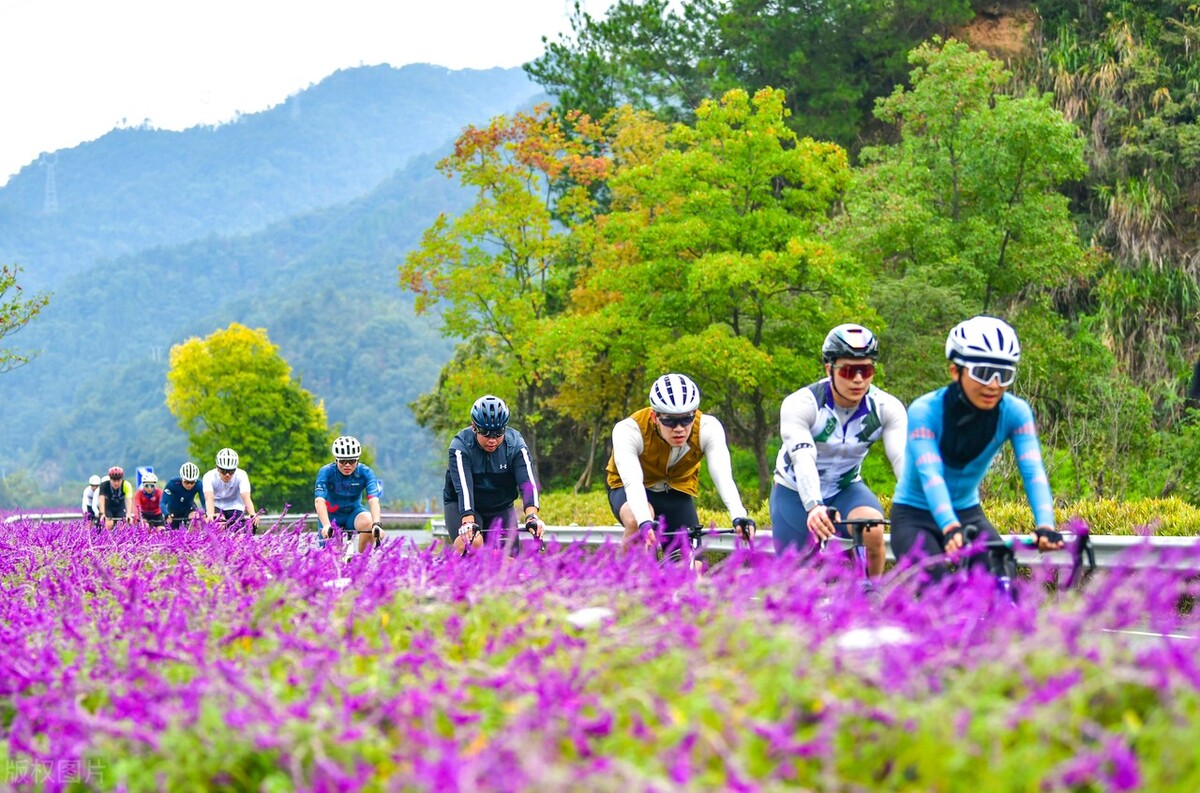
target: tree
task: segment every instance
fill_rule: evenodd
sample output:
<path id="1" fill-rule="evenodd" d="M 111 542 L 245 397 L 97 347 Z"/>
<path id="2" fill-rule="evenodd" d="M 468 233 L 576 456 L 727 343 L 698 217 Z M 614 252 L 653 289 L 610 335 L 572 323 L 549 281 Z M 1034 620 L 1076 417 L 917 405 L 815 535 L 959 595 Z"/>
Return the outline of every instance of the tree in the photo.
<path id="1" fill-rule="evenodd" d="M 0 339 L 14 334 L 30 322 L 48 304 L 49 296 L 43 292 L 29 297 L 25 296 L 24 291 L 17 281 L 21 270 L 19 266 L 3 265 L 0 269 Z M 31 356 L 22 355 L 10 349 L 0 347 L 0 373 L 6 372 L 29 361 Z"/>
<path id="2" fill-rule="evenodd" d="M 537 430 L 545 387 L 534 344 L 539 320 L 562 310 L 570 284 L 569 229 L 590 219 L 598 204 L 592 189 L 605 178 L 609 161 L 593 153 L 603 132 L 590 118 L 577 114 L 555 119 L 544 105 L 531 112 L 496 118 L 485 128 L 469 127 L 459 136 L 453 153 L 438 164 L 439 170 L 477 192 L 474 204 L 453 220 L 441 215 L 400 267 L 401 286 L 417 294 L 416 309 L 420 314 L 440 302 L 448 304 L 442 314 L 446 334 L 467 340 L 439 377 L 438 392 L 420 401 L 417 416 L 426 421 L 441 416 L 455 416 L 442 430 L 463 425 L 472 401 L 488 391 L 512 402 L 532 454 L 538 455 Z"/>
<path id="3" fill-rule="evenodd" d="M 573 297 L 573 310 L 548 327 L 542 337 L 571 336 L 600 367 L 604 385 L 594 388 L 595 370 L 575 362 L 559 392 L 626 394 L 637 408 L 644 405 L 648 383 L 664 372 L 681 371 L 695 378 L 705 392 L 702 408 L 719 415 L 733 439 L 753 449 L 763 496 L 771 482 L 767 445 L 777 434 L 777 409 L 782 397 L 819 371 L 819 346 L 830 325 L 843 320 L 871 321 L 857 263 L 819 236 L 851 178 L 845 151 L 837 145 L 799 138 L 787 127 L 784 92 L 764 88 L 751 96 L 738 89 L 698 107 L 695 126 L 675 124 L 657 156 L 640 156 L 617 168 L 609 182 L 613 211 L 596 222 L 598 238 Z M 591 330 L 590 342 L 579 336 L 578 328 Z"/>
<path id="4" fill-rule="evenodd" d="M 190 452 L 197 460 L 211 460 L 222 446 L 237 450 L 241 466 L 249 472 L 259 506 L 270 505 L 280 508 L 287 504 L 306 507 L 312 498 L 312 482 L 318 469 L 328 460 L 328 448 L 333 436 L 327 426 L 324 407 L 292 378 L 291 369 L 263 329 L 253 329 L 234 323 L 202 340 L 196 337 L 171 348 L 166 391 L 168 406 L 188 435 Z"/>
<path id="5" fill-rule="evenodd" d="M 887 349 L 906 350 L 903 395 L 916 396 L 922 384 L 945 375 L 940 352 L 947 329 L 961 318 L 981 312 L 1009 315 L 1025 304 L 1049 312 L 1052 291 L 1084 276 L 1094 264 L 1079 241 L 1066 197 L 1058 191 L 1061 185 L 1084 174 L 1081 137 L 1053 106 L 1048 95 L 1009 96 L 1001 91 L 1011 77 L 999 62 L 956 41 L 932 41 L 912 51 L 911 88 L 899 87 L 877 106 L 877 116 L 897 126 L 901 140 L 895 145 L 865 149 L 842 223 L 842 237 L 876 274 L 873 300 L 884 312 L 886 324 L 896 331 L 884 346 L 884 360 L 893 360 Z"/>
<path id="6" fill-rule="evenodd" d="M 800 134 L 857 148 L 870 121 L 873 102 L 903 78 L 906 52 L 926 38 L 969 20 L 973 14 L 969 0 L 756 0 L 620 0 L 608 8 L 603 19 L 594 18 L 576 6 L 571 22 L 572 32 L 546 44 L 545 54 L 524 66 L 529 75 L 557 99 L 560 108 L 582 110 L 597 118 L 623 104 L 656 112 L 664 120 L 690 122 L 702 101 L 739 87 L 750 93 L 769 85 L 785 91 L 791 128 Z"/>

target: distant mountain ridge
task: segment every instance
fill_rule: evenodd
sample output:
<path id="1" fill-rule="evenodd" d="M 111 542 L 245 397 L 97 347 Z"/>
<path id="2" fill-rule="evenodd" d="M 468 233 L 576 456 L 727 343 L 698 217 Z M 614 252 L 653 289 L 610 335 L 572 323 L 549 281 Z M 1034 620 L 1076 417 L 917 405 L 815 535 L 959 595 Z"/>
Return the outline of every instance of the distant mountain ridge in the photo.
<path id="1" fill-rule="evenodd" d="M 521 69 L 450 70 L 428 64 L 401 67 L 369 66 L 341 70 L 266 111 L 244 115 L 226 125 L 196 127 L 180 132 L 140 128 L 118 128 L 94 141 L 60 151 L 22 169 L 0 191 L 0 261 L 24 266 L 29 287 L 46 287 L 101 260 L 216 234 L 237 234 L 255 231 L 274 221 L 362 196 L 414 157 L 444 145 L 468 122 L 482 123 L 531 100 L 538 90 Z M 53 192 L 47 191 L 50 167 L 53 171 Z"/>
<path id="2" fill-rule="evenodd" d="M 437 489 L 442 450 L 415 422 L 407 405 L 431 387 L 452 346 L 438 333 L 438 317 L 414 317 L 411 296 L 399 290 L 396 266 L 440 212 L 455 213 L 465 207 L 470 195 L 433 168 L 461 128 L 528 105 L 535 95 L 525 83 L 494 71 L 467 74 L 454 100 L 448 96 L 446 71 L 428 68 L 429 96 L 408 103 L 430 111 L 407 113 L 402 123 L 424 141 L 446 128 L 446 134 L 420 152 L 406 142 L 405 167 L 394 169 L 348 199 L 285 215 L 248 233 L 209 232 L 187 241 L 143 245 L 156 231 L 141 228 L 156 212 L 91 214 L 76 210 L 74 235 L 57 248 L 51 235 L 40 238 L 55 258 L 66 259 L 63 249 L 104 251 L 93 263 L 58 268 L 51 305 L 13 341 L 19 348 L 43 351 L 32 363 L 0 377 L 6 422 L 0 423 L 0 498 L 35 486 L 55 498 L 70 493 L 89 475 L 113 465 L 152 464 L 169 473 L 183 461 L 187 442 L 163 404 L 168 349 L 189 336 L 203 336 L 234 321 L 266 329 L 305 387 L 325 402 L 329 418 L 374 448 L 377 469 L 387 484 L 386 499 L 430 497 Z M 305 148 L 279 131 L 296 128 L 278 119 L 259 128 L 246 121 L 231 125 L 247 135 L 244 148 L 220 147 L 232 160 L 217 163 L 207 183 L 197 165 L 188 163 L 189 198 L 210 225 L 280 213 L 276 207 L 231 211 L 223 196 L 277 195 L 284 168 L 250 169 L 252 161 L 279 163 Z M 129 150 L 114 160 L 113 172 L 129 172 L 101 181 L 96 163 L 111 155 L 112 140 L 73 153 L 98 175 L 83 185 L 144 183 L 166 195 L 179 180 L 173 164 L 187 159 L 212 140 L 210 131 L 200 135 L 126 130 L 112 136 Z M 385 111 L 354 108 L 379 92 L 366 86 L 395 77 L 373 67 L 338 74 L 300 96 L 304 114 L 314 104 L 330 119 L 356 119 Z M 380 166 L 379 140 L 340 146 L 346 172 L 324 178 L 327 168 L 305 169 L 314 196 L 350 192 Z M 83 194 L 74 206 L 105 207 L 103 192 Z M 24 173 L 0 198 L 9 202 L 31 183 Z M 113 240 L 139 240 L 140 250 L 118 255 Z M 178 199 L 156 216 L 177 218 L 187 203 Z M 245 182 L 235 189 L 221 186 L 221 180 L 237 172 Z M 151 163 L 164 163 L 161 183 L 153 183 Z M 368 122 L 368 131 L 400 122 Z M 353 139 L 357 128 L 346 125 L 340 135 Z M 258 138 L 280 137 L 274 150 Z M 268 113 L 288 113 L 292 100 Z M 360 163 L 345 152 L 354 150 L 370 163 Z M 300 201 L 279 195 L 281 206 Z"/>

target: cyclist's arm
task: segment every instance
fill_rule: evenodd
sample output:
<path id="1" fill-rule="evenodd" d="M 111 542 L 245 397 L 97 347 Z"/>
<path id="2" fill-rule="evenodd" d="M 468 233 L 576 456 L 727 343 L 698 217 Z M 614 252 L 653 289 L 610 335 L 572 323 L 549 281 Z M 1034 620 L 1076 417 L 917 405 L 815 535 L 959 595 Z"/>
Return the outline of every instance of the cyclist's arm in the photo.
<path id="1" fill-rule="evenodd" d="M 90 486 L 84 489 L 81 507 L 81 511 L 86 514 L 89 508 L 89 500 L 88 498 L 89 494 Z"/>
<path id="2" fill-rule="evenodd" d="M 372 469 L 366 466 L 362 466 L 366 481 L 365 491 L 367 500 L 367 506 L 371 516 L 372 523 L 376 524 L 381 522 L 381 510 L 380 499 L 382 492 L 382 486 Z"/>
<path id="3" fill-rule="evenodd" d="M 613 453 L 614 463 L 626 494 L 627 503 L 637 525 L 653 519 L 645 488 L 644 474 L 641 464 L 640 455 L 644 449 L 644 442 L 639 428 L 632 419 L 624 419 L 615 425 L 612 432 Z"/>
<path id="4" fill-rule="evenodd" d="M 1040 528 L 1054 529 L 1055 525 L 1053 502 L 1043 461 L 1033 413 L 1027 402 L 1011 396 L 1014 408 L 1010 413 L 1012 417 L 1009 437 L 1036 525 Z"/>
<path id="5" fill-rule="evenodd" d="M 132 485 L 126 480 L 123 484 L 123 488 L 126 505 L 126 514 L 133 514 L 135 509 Z"/>
<path id="6" fill-rule="evenodd" d="M 908 439 L 905 455 L 912 458 L 929 511 L 943 532 L 961 524 L 953 508 L 950 494 L 945 478 L 944 462 L 941 456 L 938 441 L 941 419 L 940 410 L 935 410 L 936 399 L 919 399 L 912 406 L 908 414 Z"/>
<path id="7" fill-rule="evenodd" d="M 815 398 L 809 389 L 805 388 L 786 397 L 780 408 L 780 428 L 782 443 L 794 472 L 799 496 L 806 513 L 822 502 L 820 479 L 817 467 L 817 450 L 810 429 L 816 418 L 818 408 Z"/>
<path id="8" fill-rule="evenodd" d="M 534 514 L 540 511 L 540 500 L 531 458 L 527 446 L 523 442 L 515 449 L 510 461 L 510 467 L 513 468 L 518 489 L 521 495 L 525 515 Z"/>
<path id="9" fill-rule="evenodd" d="M 215 512 L 215 487 L 211 478 L 215 476 L 215 471 L 210 471 L 204 475 L 202 483 L 202 502 L 205 507 L 206 520 L 213 520 Z"/>
<path id="10" fill-rule="evenodd" d="M 706 459 L 709 474 L 732 519 L 745 517 L 747 513 L 734 482 L 730 455 L 723 426 L 715 417 L 702 413 L 699 434 L 699 445 Z"/>
<path id="11" fill-rule="evenodd" d="M 908 429 L 908 414 L 903 404 L 899 399 L 887 394 L 877 394 L 877 403 L 883 428 L 882 439 L 885 453 L 891 464 L 895 477 L 899 480 L 903 469 Z"/>
<path id="12" fill-rule="evenodd" d="M 314 510 L 318 519 L 318 528 L 323 530 L 328 528 L 330 524 L 327 499 L 329 488 L 329 472 L 327 466 L 323 466 L 318 472 L 314 486 Z"/>
<path id="13" fill-rule="evenodd" d="M 318 519 L 318 528 L 323 530 L 328 528 L 331 523 L 326 500 L 322 497 L 318 497 L 314 499 L 314 509 Z"/>
<path id="14" fill-rule="evenodd" d="M 103 516 L 105 515 L 107 498 L 104 494 L 102 490 L 98 489 L 95 501 L 97 514 Z"/>
<path id="15" fill-rule="evenodd" d="M 469 457 L 465 448 L 456 439 L 451 444 L 449 450 L 449 475 L 454 488 L 457 494 L 458 508 L 464 524 L 475 520 L 477 506 L 474 501 L 473 475 L 471 470 Z"/>

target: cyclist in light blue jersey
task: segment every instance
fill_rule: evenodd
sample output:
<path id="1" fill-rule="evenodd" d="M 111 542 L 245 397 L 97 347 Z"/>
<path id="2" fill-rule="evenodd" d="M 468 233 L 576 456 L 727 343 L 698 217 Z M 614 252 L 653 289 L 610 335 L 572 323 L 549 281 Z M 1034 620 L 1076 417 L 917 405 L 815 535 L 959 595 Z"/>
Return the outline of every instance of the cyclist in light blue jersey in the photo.
<path id="1" fill-rule="evenodd" d="M 981 509 L 979 485 L 1005 441 L 1011 443 L 1036 525 L 1035 535 L 1041 552 L 1063 547 L 1063 537 L 1055 528 L 1053 506 L 1032 410 L 1026 401 L 1007 392 L 1014 381 L 1020 357 L 1020 345 L 1015 330 L 1003 320 L 988 316 L 977 316 L 959 323 L 951 332 L 945 345 L 951 384 L 917 398 L 908 410 L 908 438 L 904 465 L 891 510 L 891 547 L 898 560 L 910 554 L 936 556 L 957 551 L 964 543 L 964 528 L 972 524 L 990 541 L 1000 537 Z M 945 574 L 944 564 L 929 568 L 932 578 Z"/>
<path id="2" fill-rule="evenodd" d="M 371 468 L 358 462 L 363 448 L 356 438 L 342 435 L 334 441 L 331 448 L 335 461 L 322 467 L 317 474 L 314 492 L 314 506 L 318 518 L 320 538 L 325 539 L 332 535 L 334 525 L 347 532 L 354 531 L 357 537 L 357 552 L 364 553 L 380 541 L 382 534 L 380 498 L 382 490 L 379 481 Z"/>

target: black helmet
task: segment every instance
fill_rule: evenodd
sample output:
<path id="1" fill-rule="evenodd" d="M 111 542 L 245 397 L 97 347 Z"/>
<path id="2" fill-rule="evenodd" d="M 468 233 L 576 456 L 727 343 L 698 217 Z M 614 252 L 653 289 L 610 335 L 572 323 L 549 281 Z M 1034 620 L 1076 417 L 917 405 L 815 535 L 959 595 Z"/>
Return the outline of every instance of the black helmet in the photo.
<path id="1" fill-rule="evenodd" d="M 855 324 L 842 324 L 832 329 L 827 335 L 822 347 L 823 361 L 830 364 L 840 358 L 868 358 L 873 360 L 878 358 L 878 342 L 874 334 L 865 327 Z"/>
<path id="2" fill-rule="evenodd" d="M 510 416 L 510 412 L 504 401 L 498 397 L 491 395 L 485 395 L 477 400 L 474 404 L 471 411 L 471 420 L 478 429 L 486 431 L 494 431 L 506 429 Z"/>

